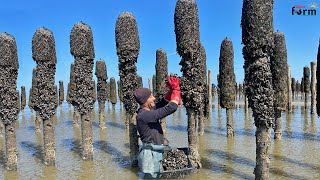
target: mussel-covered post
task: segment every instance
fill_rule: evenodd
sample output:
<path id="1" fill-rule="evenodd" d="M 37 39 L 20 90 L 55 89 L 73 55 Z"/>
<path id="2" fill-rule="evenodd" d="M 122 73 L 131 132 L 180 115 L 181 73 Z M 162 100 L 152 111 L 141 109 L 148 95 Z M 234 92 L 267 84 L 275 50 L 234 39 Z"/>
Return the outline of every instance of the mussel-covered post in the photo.
<path id="1" fill-rule="evenodd" d="M 253 112 L 254 121 L 257 128 L 256 131 L 256 166 L 254 170 L 255 179 L 269 179 L 269 164 L 270 160 L 269 155 L 270 146 L 271 142 L 270 137 L 270 130 L 273 126 L 274 122 L 274 108 L 273 99 L 272 76 L 270 66 L 270 56 L 272 56 L 273 46 L 273 0 L 243 0 L 242 17 L 241 21 L 242 31 L 243 54 L 245 61 L 244 67 L 245 69 L 245 73 L 246 93 L 248 97 L 249 105 Z"/>
<path id="2" fill-rule="evenodd" d="M 114 77 L 111 77 L 110 80 L 110 100 L 112 104 L 113 108 L 113 110 L 115 110 L 115 106 L 117 102 L 117 95 L 116 82 Z"/>
<path id="3" fill-rule="evenodd" d="M 24 111 L 26 104 L 26 93 L 25 86 L 21 86 L 21 104 L 20 102 L 21 106 L 21 110 L 24 115 Z"/>
<path id="4" fill-rule="evenodd" d="M 17 101 L 18 115 L 19 113 L 21 108 L 21 104 L 20 99 L 21 101 L 20 94 L 20 93 L 17 89 L 18 97 Z M 18 119 L 19 119 L 19 118 L 18 117 Z"/>
<path id="5" fill-rule="evenodd" d="M 6 157 L 6 168 L 9 170 L 17 170 L 17 153 L 16 134 L 16 130 L 15 126 L 19 109 L 17 106 L 18 94 L 16 90 L 17 86 L 17 79 L 19 66 L 18 59 L 16 42 L 14 37 L 6 33 L 1 33 L 0 36 L 0 118 L 4 125 L 5 129 L 5 135 Z"/>
<path id="6" fill-rule="evenodd" d="M 79 22 L 72 28 L 70 38 L 70 43 L 71 53 L 75 59 L 74 63 L 75 83 L 75 90 L 76 94 L 73 98 L 75 108 L 79 111 L 81 118 L 82 147 L 82 158 L 85 160 L 93 160 L 93 133 L 91 117 L 91 113 L 95 100 L 94 93 L 95 83 L 92 78 L 93 76 L 93 68 L 95 55 L 93 41 L 93 36 L 91 28 L 87 25 L 82 22 Z"/>
<path id="7" fill-rule="evenodd" d="M 39 101 L 38 90 L 37 75 L 36 77 L 37 72 L 36 68 L 33 68 L 32 75 L 32 86 L 30 90 L 29 99 L 28 105 L 31 111 L 36 111 L 35 126 L 35 130 L 38 134 L 40 132 L 41 120 L 39 112 L 39 110 L 40 109 L 36 108 L 36 104 L 37 105 Z"/>
<path id="8" fill-rule="evenodd" d="M 95 80 L 93 80 L 94 85 L 93 94 L 93 112 L 95 109 L 95 104 L 97 100 L 97 85 Z"/>
<path id="9" fill-rule="evenodd" d="M 107 96 L 106 94 L 107 98 L 108 109 L 109 111 L 110 106 L 110 102 L 109 104 L 110 100 L 110 81 L 105 82 L 108 84 L 106 84 L 107 92 L 106 90 Z"/>
<path id="10" fill-rule="evenodd" d="M 318 48 L 317 59 L 317 63 L 316 78 L 317 79 L 316 86 L 316 105 L 317 115 L 320 116 L 320 40 L 319 43 Z"/>
<path id="11" fill-rule="evenodd" d="M 117 81 L 118 91 L 118 95 L 120 103 L 120 108 L 122 108 L 123 96 L 122 88 L 121 81 L 119 80 Z"/>
<path id="12" fill-rule="evenodd" d="M 137 25 L 136 20 L 132 13 L 128 12 L 123 12 L 125 13 L 120 14 L 116 22 L 116 26 L 115 30 L 117 53 L 119 61 L 118 68 L 119 66 L 119 74 L 123 92 L 123 101 L 126 113 L 126 122 L 129 122 L 130 144 L 130 154 L 132 166 L 137 166 L 137 157 L 139 152 L 138 139 L 137 129 L 136 124 L 135 112 L 138 106 L 134 98 L 134 91 L 138 88 L 137 75 L 137 71 L 136 64 L 140 49 L 140 44 Z"/>
<path id="13" fill-rule="evenodd" d="M 302 77 L 300 87 L 301 95 L 301 99 L 303 99 L 305 95 L 304 88 L 305 90 L 304 85 L 305 87 L 304 77 Z M 304 75 L 303 74 L 303 76 L 304 76 Z"/>
<path id="14" fill-rule="evenodd" d="M 219 67 L 219 79 L 220 99 L 220 103 L 221 107 L 226 109 L 227 117 L 226 125 L 227 129 L 227 137 L 233 137 L 234 135 L 233 118 L 233 108 L 234 110 L 236 92 L 234 68 L 234 56 L 233 45 L 231 39 L 227 38 L 226 38 L 222 41 L 220 50 Z"/>
<path id="15" fill-rule="evenodd" d="M 220 85 L 219 78 L 219 74 L 217 74 L 217 82 L 218 84 L 217 85 L 218 87 L 216 91 L 217 95 L 218 103 L 218 113 L 222 112 L 221 111 L 220 96 L 220 92 L 219 83 Z"/>
<path id="16" fill-rule="evenodd" d="M 300 87 L 301 89 L 301 85 L 297 79 L 296 82 L 296 93 L 297 99 L 298 97 L 301 92 Z"/>
<path id="17" fill-rule="evenodd" d="M 238 88 L 238 93 L 239 91 L 238 98 L 239 99 L 241 99 L 241 96 L 243 92 L 242 85 L 243 84 L 239 83 Z"/>
<path id="18" fill-rule="evenodd" d="M 57 85 L 55 85 L 54 88 L 56 93 L 55 94 L 55 101 L 56 109 L 59 105 L 59 93 Z"/>
<path id="19" fill-rule="evenodd" d="M 104 122 L 105 118 L 105 103 L 107 99 L 107 84 L 106 80 L 108 79 L 107 72 L 107 68 L 105 62 L 102 60 L 98 60 L 96 63 L 95 76 L 96 74 L 97 80 L 97 96 L 99 111 L 99 127 L 102 129 L 106 127 Z"/>
<path id="20" fill-rule="evenodd" d="M 138 86 L 140 88 L 144 87 L 143 86 L 143 80 L 141 76 L 137 76 Z"/>
<path id="21" fill-rule="evenodd" d="M 156 89 L 156 75 L 153 75 L 152 78 L 152 92 L 155 96 L 156 93 L 155 91 Z"/>
<path id="22" fill-rule="evenodd" d="M 208 70 L 208 80 L 207 84 L 208 92 L 207 91 L 208 95 L 209 105 L 207 106 L 207 110 L 210 114 L 211 113 L 212 103 L 213 95 L 212 90 L 213 92 L 212 81 L 212 71 L 210 70 Z"/>
<path id="23" fill-rule="evenodd" d="M 311 114 L 315 114 L 316 98 L 316 66 L 317 66 L 316 62 L 312 62 L 310 63 L 311 65 Z"/>
<path id="24" fill-rule="evenodd" d="M 216 88 L 213 83 L 211 85 L 212 89 L 212 93 L 211 91 L 212 97 L 212 101 L 211 99 L 212 103 L 212 108 L 214 108 L 215 104 L 215 100 Z"/>
<path id="25" fill-rule="evenodd" d="M 73 119 L 73 123 L 75 127 L 78 127 L 79 125 L 78 121 L 80 116 L 78 109 L 76 107 L 76 103 L 75 98 L 77 97 L 76 92 L 75 72 L 75 70 L 74 72 L 75 66 L 73 62 L 70 66 L 70 81 L 68 85 L 68 91 L 69 103 L 73 105 L 74 107 Z"/>
<path id="26" fill-rule="evenodd" d="M 200 79 L 202 86 L 202 91 L 200 95 L 203 97 L 201 97 L 202 101 L 199 114 L 199 124 L 198 122 L 199 128 L 199 135 L 203 135 L 204 133 L 204 122 L 206 118 L 209 118 L 209 112 L 207 108 L 208 107 L 209 107 L 208 91 L 207 82 L 207 76 L 206 57 L 206 52 L 202 44 L 200 46 L 200 56 L 199 54 L 200 62 L 199 72 L 201 73 L 202 78 Z"/>
<path id="27" fill-rule="evenodd" d="M 191 153 L 190 158 L 195 166 L 199 168 L 201 167 L 200 156 L 198 150 L 198 133 L 196 124 L 199 122 L 202 102 L 204 103 L 203 99 L 204 85 L 201 79 L 203 78 L 201 54 L 201 46 L 199 28 L 198 9 L 195 0 L 178 0 L 176 4 L 174 16 L 174 21 L 176 38 L 177 52 L 182 58 L 179 64 L 182 66 L 181 91 L 183 103 L 187 110 L 188 122 L 188 142 Z"/>
<path id="28" fill-rule="evenodd" d="M 59 82 L 59 105 L 61 110 L 62 108 L 62 104 L 64 100 L 64 87 L 63 82 L 61 79 Z"/>
<path id="29" fill-rule="evenodd" d="M 308 105 L 308 101 L 310 90 L 310 71 L 309 67 L 305 66 L 303 70 L 304 74 L 303 81 L 304 79 L 304 89 L 303 89 L 305 97 L 304 97 L 305 99 L 304 104 L 305 110 L 307 109 Z"/>
<path id="30" fill-rule="evenodd" d="M 288 69 L 288 73 L 287 86 L 287 92 L 288 96 L 287 101 L 287 108 L 288 112 L 291 112 L 292 110 L 292 102 L 293 98 L 291 97 L 293 97 L 292 92 L 292 83 L 291 72 L 289 64 L 287 65 Z"/>
<path id="31" fill-rule="evenodd" d="M 36 30 L 32 40 L 32 58 L 36 61 L 37 65 L 36 70 L 37 87 L 38 87 L 37 91 L 38 99 L 37 104 L 35 104 L 35 109 L 37 109 L 43 122 L 44 154 L 44 163 L 47 165 L 55 165 L 55 143 L 54 128 L 52 118 L 56 112 L 56 94 L 55 77 L 56 65 L 57 61 L 56 57 L 55 42 L 53 34 L 50 30 L 42 27 Z"/>
<path id="32" fill-rule="evenodd" d="M 149 77 L 148 80 L 148 86 L 151 92 L 152 90 L 153 92 L 151 81 Z"/>
<path id="33" fill-rule="evenodd" d="M 163 99 L 168 90 L 168 89 L 166 86 L 166 82 L 168 75 L 168 65 L 167 56 L 166 52 L 162 49 L 157 49 L 156 54 L 156 63 L 155 67 L 156 75 L 156 86 L 154 87 L 155 89 L 155 96 L 157 100 L 157 101 L 161 101 L 161 99 Z M 161 124 L 164 134 L 166 131 L 166 120 L 164 119 L 161 120 Z"/>
<path id="34" fill-rule="evenodd" d="M 274 45 L 273 54 L 271 57 L 271 65 L 272 79 L 274 94 L 274 104 L 275 120 L 274 135 L 274 139 L 281 139 L 282 134 L 281 121 L 281 112 L 286 110 L 288 101 L 287 100 L 287 94 L 288 96 L 287 89 L 288 74 L 287 57 L 287 52 L 286 48 L 285 37 L 283 33 L 281 32 L 275 32 L 274 35 Z"/>
<path id="35" fill-rule="evenodd" d="M 291 80 L 291 86 L 292 94 L 292 98 L 294 101 L 296 94 L 296 83 L 295 78 L 292 77 Z"/>

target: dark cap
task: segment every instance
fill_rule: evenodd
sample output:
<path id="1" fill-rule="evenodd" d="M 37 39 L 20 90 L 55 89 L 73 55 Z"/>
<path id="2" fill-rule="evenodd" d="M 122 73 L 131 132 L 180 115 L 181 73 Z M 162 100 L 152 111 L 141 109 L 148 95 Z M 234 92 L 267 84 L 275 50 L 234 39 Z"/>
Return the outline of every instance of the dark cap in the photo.
<path id="1" fill-rule="evenodd" d="M 148 88 L 138 88 L 136 91 L 135 89 L 134 96 L 138 104 L 139 103 L 141 105 L 145 103 L 148 99 L 152 93 Z"/>

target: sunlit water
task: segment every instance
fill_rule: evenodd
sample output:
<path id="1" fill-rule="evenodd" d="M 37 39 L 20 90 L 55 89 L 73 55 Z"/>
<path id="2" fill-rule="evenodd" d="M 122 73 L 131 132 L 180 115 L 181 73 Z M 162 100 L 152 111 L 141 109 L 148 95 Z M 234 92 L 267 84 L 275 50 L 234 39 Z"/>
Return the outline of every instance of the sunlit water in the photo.
<path id="1" fill-rule="evenodd" d="M 94 161 L 82 161 L 81 156 L 81 134 L 80 129 L 73 126 L 72 111 L 68 108 L 68 104 L 64 103 L 61 112 L 58 106 L 55 120 L 56 162 L 55 167 L 48 167 L 42 163 L 42 133 L 37 134 L 34 130 L 35 112 L 33 116 L 27 107 L 23 116 L 20 111 L 17 127 L 18 165 L 18 172 L 5 171 L 4 164 L 5 145 L 4 138 L 0 138 L 0 179 L 99 179 L 122 180 L 141 179 L 141 175 L 138 170 L 130 168 L 129 157 L 129 135 L 124 123 L 124 109 L 120 110 L 119 102 L 114 110 L 106 108 L 106 129 L 100 130 L 98 124 L 97 104 L 93 113 L 94 147 Z M 243 100 L 240 100 L 234 113 L 235 138 L 231 139 L 226 139 L 226 113 L 223 108 L 219 113 L 216 101 L 210 119 L 206 122 L 205 133 L 200 139 L 200 151 L 203 167 L 198 173 L 185 179 L 254 179 L 253 170 L 255 166 L 255 127 L 251 116 L 252 112 L 244 113 Z M 281 141 L 274 141 L 272 136 L 270 175 L 270 179 L 320 179 L 320 146 L 319 119 L 314 115 L 310 116 L 310 108 L 306 114 L 301 98 L 295 100 L 293 113 L 288 114 L 282 113 L 282 123 L 283 135 Z M 188 146 L 187 137 L 187 119 L 185 109 L 180 107 L 173 115 L 167 117 L 167 136 L 172 147 L 184 147 Z"/>

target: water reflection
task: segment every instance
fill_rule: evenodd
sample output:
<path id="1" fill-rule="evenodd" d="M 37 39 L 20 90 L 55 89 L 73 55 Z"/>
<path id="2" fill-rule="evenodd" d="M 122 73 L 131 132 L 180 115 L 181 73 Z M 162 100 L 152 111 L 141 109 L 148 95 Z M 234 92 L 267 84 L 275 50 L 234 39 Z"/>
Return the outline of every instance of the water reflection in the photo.
<path id="1" fill-rule="evenodd" d="M 98 126 L 98 109 L 92 112 L 94 137 L 94 161 L 83 161 L 81 157 L 81 129 L 73 126 L 73 115 L 72 110 L 66 102 L 62 107 L 62 112 L 59 107 L 57 113 L 53 119 L 55 126 L 56 150 L 56 167 L 43 166 L 42 133 L 34 133 L 34 116 L 27 107 L 24 114 L 19 115 L 20 128 L 17 125 L 18 167 L 18 172 L 7 172 L 4 167 L 5 157 L 4 137 L 0 139 L 0 179 L 118 179 L 140 179 L 138 169 L 131 169 L 129 158 L 129 132 L 125 125 L 125 110 L 120 107 L 119 102 L 113 110 L 106 104 L 105 119 L 107 128 L 102 130 Z M 208 120 L 205 124 L 205 134 L 199 138 L 200 145 L 199 149 L 203 166 L 200 172 L 185 179 L 254 179 L 253 170 L 255 166 L 255 127 L 251 116 L 252 111 L 244 112 L 244 103 L 241 98 L 237 103 L 240 108 L 234 109 L 234 125 L 235 135 L 233 139 L 227 139 L 225 123 L 226 115 L 225 110 L 218 110 L 218 106 L 212 109 Z M 286 120 L 283 114 L 283 137 L 281 141 L 271 141 L 270 179 L 320 179 L 320 156 L 317 155 L 320 148 L 320 136 L 317 124 L 317 118 L 315 114 L 311 115 L 304 108 L 303 103 L 293 102 L 293 113 L 286 113 Z M 185 109 L 179 107 L 176 113 L 167 118 L 167 136 L 172 147 L 184 147 L 188 146 L 187 133 L 187 122 Z"/>

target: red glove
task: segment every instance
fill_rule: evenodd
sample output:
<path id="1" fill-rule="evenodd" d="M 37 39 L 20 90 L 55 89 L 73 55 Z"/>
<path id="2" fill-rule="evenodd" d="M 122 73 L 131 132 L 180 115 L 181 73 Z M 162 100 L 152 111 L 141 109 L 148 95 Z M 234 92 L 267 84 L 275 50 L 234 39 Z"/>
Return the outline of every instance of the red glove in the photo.
<path id="1" fill-rule="evenodd" d="M 181 93 L 180 89 L 178 90 L 172 90 L 171 97 L 170 101 L 171 99 L 171 101 L 174 100 L 178 102 L 178 106 L 179 105 L 181 104 Z"/>
<path id="2" fill-rule="evenodd" d="M 171 90 L 179 90 L 180 92 L 180 81 L 175 75 L 171 74 L 170 75 L 168 78 L 168 86 L 170 89 Z"/>

